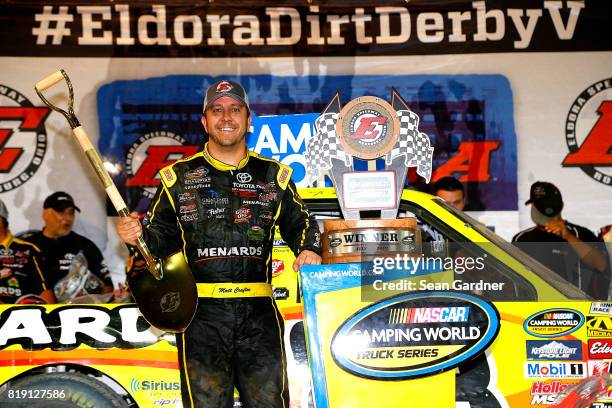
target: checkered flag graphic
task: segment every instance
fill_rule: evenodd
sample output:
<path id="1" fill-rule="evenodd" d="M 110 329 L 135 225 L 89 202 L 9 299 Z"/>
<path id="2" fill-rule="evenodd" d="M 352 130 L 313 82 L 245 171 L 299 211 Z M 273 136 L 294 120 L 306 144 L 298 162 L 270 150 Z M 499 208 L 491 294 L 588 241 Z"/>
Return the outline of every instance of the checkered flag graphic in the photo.
<path id="1" fill-rule="evenodd" d="M 418 131 L 419 117 L 414 112 L 405 110 L 398 110 L 397 114 L 400 121 L 400 131 L 398 140 L 392 150 L 386 155 L 385 159 L 387 165 L 391 164 L 394 158 L 404 155 L 404 164 L 409 167 L 417 167 L 417 173 L 425 178 L 428 183 L 430 181 L 432 170 L 433 147 L 430 146 L 430 142 L 428 136 Z"/>
<path id="2" fill-rule="evenodd" d="M 336 158 L 343 161 L 347 167 L 352 165 L 352 157 L 343 150 L 336 136 L 335 127 L 339 115 L 336 113 L 326 113 L 318 117 L 315 121 L 315 133 L 306 148 L 305 156 L 306 160 L 307 180 L 310 186 L 323 175 L 327 173 L 332 167 L 332 158 Z"/>

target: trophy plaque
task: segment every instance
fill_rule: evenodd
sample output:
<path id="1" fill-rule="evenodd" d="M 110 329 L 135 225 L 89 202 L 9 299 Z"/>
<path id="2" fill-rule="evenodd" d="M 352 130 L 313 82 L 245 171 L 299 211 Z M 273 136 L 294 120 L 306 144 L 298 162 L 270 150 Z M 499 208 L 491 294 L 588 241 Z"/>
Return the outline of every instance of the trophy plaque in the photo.
<path id="1" fill-rule="evenodd" d="M 365 96 L 354 99 L 341 108 L 339 92 L 335 96 L 315 122 L 315 132 L 306 149 L 306 169 L 309 186 L 324 184 L 326 174 L 334 185 L 344 220 L 324 220 L 323 263 L 343 263 L 364 261 L 371 255 L 386 256 L 401 253 L 420 255 L 421 245 L 415 218 L 396 218 L 401 197 L 409 167 L 416 167 L 417 173 L 429 181 L 431 176 L 433 151 L 428 136 L 418 130 L 419 118 L 393 88 L 391 103 L 375 96 Z M 354 171 L 355 160 L 367 161 L 368 171 Z M 384 170 L 369 170 L 378 168 L 376 160 L 384 158 Z M 380 217 L 372 218 L 371 213 L 380 213 Z"/>

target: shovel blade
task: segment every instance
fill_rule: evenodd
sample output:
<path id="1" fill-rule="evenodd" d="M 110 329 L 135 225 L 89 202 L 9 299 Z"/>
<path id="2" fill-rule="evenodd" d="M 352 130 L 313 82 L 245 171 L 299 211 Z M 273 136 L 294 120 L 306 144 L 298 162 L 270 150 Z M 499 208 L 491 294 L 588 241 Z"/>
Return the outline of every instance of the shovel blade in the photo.
<path id="1" fill-rule="evenodd" d="M 158 280 L 144 268 L 138 271 L 128 271 L 127 279 L 130 290 L 139 309 L 144 318 L 153 326 L 163 331 L 175 333 L 184 332 L 189 325 L 195 313 L 197 305 L 197 290 L 195 280 L 182 252 L 178 252 L 160 261 L 162 262 L 163 277 Z"/>

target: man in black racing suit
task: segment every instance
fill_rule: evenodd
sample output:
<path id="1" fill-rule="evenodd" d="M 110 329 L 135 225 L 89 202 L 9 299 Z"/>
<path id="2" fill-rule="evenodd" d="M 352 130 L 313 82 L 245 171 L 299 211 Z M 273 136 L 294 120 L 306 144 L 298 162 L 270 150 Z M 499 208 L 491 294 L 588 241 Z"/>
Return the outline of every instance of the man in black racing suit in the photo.
<path id="1" fill-rule="evenodd" d="M 289 407 L 289 400 L 283 339 L 283 320 L 272 297 L 272 250 L 275 225 L 279 226 L 282 237 L 296 254 L 295 271 L 300 265 L 320 263 L 320 233 L 316 222 L 306 209 L 291 179 L 291 168 L 246 150 L 245 135 L 251 123 L 247 95 L 239 84 L 231 81 L 221 81 L 209 87 L 204 104 L 203 124 L 210 137 L 202 152 L 163 168 L 160 172 L 162 182 L 155 196 L 150 210 L 144 221 L 143 235 L 152 252 L 163 257 L 179 250 L 183 251 L 198 283 L 199 304 L 194 319 L 185 333 L 177 337 L 181 366 L 183 401 L 186 406 L 205 407 L 233 407 L 233 387 L 238 389 L 243 407 Z M 141 230 L 135 214 L 119 221 L 117 229 L 125 243 L 133 245 Z"/>

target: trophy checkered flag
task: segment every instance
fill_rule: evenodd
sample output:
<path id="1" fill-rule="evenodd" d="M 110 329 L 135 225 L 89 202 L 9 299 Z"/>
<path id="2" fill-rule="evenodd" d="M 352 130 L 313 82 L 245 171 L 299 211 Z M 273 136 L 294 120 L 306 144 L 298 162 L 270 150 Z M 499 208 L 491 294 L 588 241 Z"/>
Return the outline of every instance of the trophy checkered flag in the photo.
<path id="1" fill-rule="evenodd" d="M 425 178 L 428 183 L 430 181 L 432 170 L 432 165 L 433 147 L 430 146 L 430 142 L 428 136 L 418 130 L 419 118 L 414 112 L 407 110 L 398 110 L 397 114 L 400 121 L 400 131 L 397 143 L 389 153 L 385 157 L 386 163 L 389 164 L 397 157 L 404 155 L 404 162 L 407 167 L 417 167 L 417 174 Z"/>
<path id="2" fill-rule="evenodd" d="M 315 120 L 315 133 L 306 148 L 305 156 L 306 160 L 306 167 L 308 182 L 310 186 L 322 176 L 328 173 L 332 168 L 332 159 L 335 158 L 342 161 L 346 167 L 352 167 L 352 157 L 343 150 L 337 138 L 336 131 L 336 123 L 338 119 L 338 113 L 324 113 Z"/>

